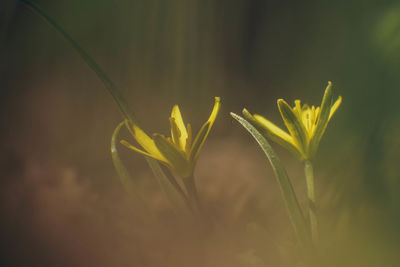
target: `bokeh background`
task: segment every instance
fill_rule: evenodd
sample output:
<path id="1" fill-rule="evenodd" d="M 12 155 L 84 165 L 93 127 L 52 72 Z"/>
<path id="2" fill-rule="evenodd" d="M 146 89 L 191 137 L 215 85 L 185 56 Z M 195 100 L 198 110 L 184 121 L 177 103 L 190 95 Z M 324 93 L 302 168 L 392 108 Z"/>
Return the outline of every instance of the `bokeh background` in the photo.
<path id="1" fill-rule="evenodd" d="M 159 189 L 142 157 L 121 147 L 122 157 L 151 205 L 165 224 L 157 228 L 141 224 L 113 168 L 109 151 L 111 134 L 122 117 L 113 101 L 95 75 L 58 33 L 24 5 L 14 0 L 1 0 L 0 5 L 0 198 L 1 266 L 300 266 L 301 260 L 274 176 L 261 151 L 247 133 L 229 115 L 230 110 L 240 114 L 243 107 L 260 114 L 282 126 L 275 99 L 283 98 L 291 102 L 297 99 L 319 106 L 327 81 L 333 82 L 336 95 L 343 95 L 343 104 L 331 122 L 321 144 L 315 164 L 321 225 L 321 256 L 325 266 L 399 266 L 400 226 L 400 89 L 400 4 L 396 1 L 369 1 L 169 0 L 35 0 L 71 34 L 104 69 L 122 91 L 146 131 L 168 134 L 170 109 L 179 103 L 185 120 L 190 121 L 196 132 L 208 117 L 215 95 L 222 98 L 223 108 L 200 156 L 196 171 L 200 194 L 209 215 L 213 230 L 205 235 L 197 224 L 175 215 Z M 303 166 L 286 151 L 275 145 L 276 150 L 287 169 L 303 206 L 305 206 Z M 246 225 L 253 222 L 263 226 L 266 234 L 262 238 L 248 234 Z M 254 265 L 244 262 L 243 257 L 253 258 Z M 260 258 L 267 264 L 256 263 Z M 131 140 L 126 131 L 124 139 Z"/>

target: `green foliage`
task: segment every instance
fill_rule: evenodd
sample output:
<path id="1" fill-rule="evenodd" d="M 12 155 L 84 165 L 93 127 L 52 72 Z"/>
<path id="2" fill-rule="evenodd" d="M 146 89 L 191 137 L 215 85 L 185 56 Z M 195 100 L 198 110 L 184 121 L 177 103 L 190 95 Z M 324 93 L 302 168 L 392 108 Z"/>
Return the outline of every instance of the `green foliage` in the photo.
<path id="1" fill-rule="evenodd" d="M 56 30 L 66 40 L 85 62 L 96 74 L 110 94 L 119 108 L 121 112 L 129 124 L 137 124 L 136 119 L 132 111 L 129 107 L 124 97 L 112 81 L 97 63 L 60 25 L 35 3 L 27 0 L 20 0 L 38 14 Z M 177 207 L 184 211 L 187 210 L 187 206 L 184 202 L 183 198 L 170 183 L 170 182 L 156 160 L 146 157 L 148 163 L 163 191 L 171 202 Z M 138 201 L 139 197 L 132 184 L 127 171 L 119 159 L 115 143 L 115 141 L 121 126 L 121 123 L 114 132 L 112 139 L 112 146 L 113 160 L 121 180 L 123 184 L 127 189 L 131 196 L 133 196 Z"/>
<path id="2" fill-rule="evenodd" d="M 151 211 L 147 206 L 145 202 L 141 196 L 137 186 L 134 182 L 128 171 L 122 162 L 119 155 L 117 147 L 118 141 L 118 135 L 121 129 L 125 124 L 125 122 L 121 122 L 115 129 L 111 139 L 111 150 L 112 160 L 121 182 L 128 194 L 132 200 L 132 204 L 135 210 L 139 213 L 142 218 L 146 218 L 148 219 L 154 216 Z"/>
<path id="3" fill-rule="evenodd" d="M 300 242 L 305 246 L 310 246 L 310 233 L 303 214 L 292 185 L 288 176 L 278 157 L 275 152 L 272 148 L 269 143 L 260 133 L 255 127 L 243 118 L 231 112 L 231 116 L 239 122 L 255 139 L 267 157 L 272 167 L 281 190 L 290 219 Z"/>

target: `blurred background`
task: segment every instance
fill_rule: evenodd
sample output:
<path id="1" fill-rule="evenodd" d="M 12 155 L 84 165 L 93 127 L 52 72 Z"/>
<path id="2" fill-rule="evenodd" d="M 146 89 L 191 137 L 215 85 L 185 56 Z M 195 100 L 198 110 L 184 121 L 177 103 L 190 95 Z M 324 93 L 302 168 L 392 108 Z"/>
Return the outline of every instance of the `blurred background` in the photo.
<path id="1" fill-rule="evenodd" d="M 0 219 L 2 266 L 301 266 L 302 261 L 295 244 L 295 239 L 272 170 L 254 141 L 228 114 L 232 111 L 239 114 L 244 106 L 251 112 L 261 114 L 283 127 L 275 101 L 281 97 L 291 103 L 296 99 L 319 106 L 327 81 L 332 81 L 336 95 L 343 95 L 343 104 L 333 118 L 322 141 L 315 163 L 321 234 L 320 256 L 324 266 L 399 266 L 400 226 L 400 89 L 400 4 L 396 1 L 358 1 L 180 0 L 35 0 L 38 4 L 70 33 L 102 67 L 122 91 L 147 133 L 169 133 L 169 114 L 173 104 L 180 104 L 184 119 L 197 131 L 210 115 L 214 96 L 222 97 L 223 107 L 200 156 L 195 173 L 201 197 L 214 230 L 205 234 L 196 224 L 173 214 L 142 157 L 120 146 L 122 157 L 149 202 L 164 223 L 157 228 L 140 224 L 113 167 L 109 150 L 112 132 L 122 119 L 117 107 L 96 76 L 58 33 L 27 7 L 15 0 L 1 0 L 0 5 Z M 301 164 L 286 151 L 274 145 L 288 171 L 302 205 L 306 206 L 304 175 Z M 248 234 L 246 224 L 254 222 L 262 226 L 265 231 L 263 239 Z M 247 262 L 244 257 L 253 258 L 253 265 Z M 132 141 L 127 131 L 123 138 Z"/>

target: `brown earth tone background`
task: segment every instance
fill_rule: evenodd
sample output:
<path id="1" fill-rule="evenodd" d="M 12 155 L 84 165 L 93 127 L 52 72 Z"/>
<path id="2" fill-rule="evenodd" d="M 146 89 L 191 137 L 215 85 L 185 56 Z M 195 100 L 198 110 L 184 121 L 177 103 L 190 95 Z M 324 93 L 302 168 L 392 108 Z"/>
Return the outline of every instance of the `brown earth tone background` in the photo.
<path id="1" fill-rule="evenodd" d="M 275 99 L 283 98 L 290 102 L 298 99 L 318 106 L 328 80 L 332 81 L 337 95 L 343 95 L 343 104 L 331 122 L 322 141 L 315 164 L 321 226 L 321 256 L 326 266 L 397 266 L 400 261 L 397 251 L 400 244 L 400 167 L 400 110 L 399 106 L 400 6 L 396 1 L 326 1 L 196 0 L 192 1 L 168 0 L 36 1 L 70 33 L 105 70 L 123 92 L 147 132 L 168 134 L 170 109 L 178 103 L 185 119 L 197 131 L 208 117 L 215 96 L 220 96 L 224 106 L 200 155 L 195 174 L 207 217 L 201 222 L 176 215 L 159 189 L 143 158 L 121 146 L 121 155 L 149 204 L 158 214 L 159 226 L 144 225 L 138 217 L 113 168 L 109 149 L 112 132 L 123 118 L 98 79 L 60 35 L 29 9 L 15 0 L 2 0 L 0 4 L 0 234 L 1 266 L 250 266 L 240 259 L 241 254 L 258 255 L 269 266 L 301 266 L 301 259 L 295 246 L 295 240 L 272 170 L 254 141 L 229 115 L 230 110 L 239 114 L 243 107 L 260 114 L 282 126 Z M 305 186 L 302 166 L 286 151 L 274 145 L 290 176 L 303 206 L 305 206 Z M 246 234 L 246 224 L 256 222 L 265 228 L 268 237 L 262 242 Z M 123 138 L 132 141 L 127 131 Z"/>

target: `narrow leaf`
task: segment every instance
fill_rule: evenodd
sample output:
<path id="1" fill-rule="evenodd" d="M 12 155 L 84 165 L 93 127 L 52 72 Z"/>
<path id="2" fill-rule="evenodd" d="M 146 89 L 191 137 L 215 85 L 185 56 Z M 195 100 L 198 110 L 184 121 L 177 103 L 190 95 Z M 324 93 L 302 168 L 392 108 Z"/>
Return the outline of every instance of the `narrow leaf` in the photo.
<path id="1" fill-rule="evenodd" d="M 111 150 L 112 160 L 121 182 L 125 189 L 128 193 L 130 197 L 133 201 L 133 205 L 136 210 L 141 214 L 143 218 L 153 217 L 153 214 L 150 213 L 150 209 L 147 206 L 145 202 L 137 189 L 137 185 L 133 181 L 126 168 L 120 159 L 119 154 L 117 149 L 117 145 L 118 135 L 121 128 L 124 124 L 122 121 L 115 129 L 111 139 Z"/>
<path id="2" fill-rule="evenodd" d="M 298 238 L 301 244 L 308 246 L 310 243 L 310 235 L 305 219 L 293 188 L 288 176 L 278 157 L 268 142 L 260 133 L 255 127 L 243 118 L 237 115 L 238 114 L 231 113 L 231 116 L 235 119 L 253 136 L 260 146 L 264 152 L 268 159 L 273 169 L 275 175 L 279 184 L 288 214 Z"/>
<path id="3" fill-rule="evenodd" d="M 70 35 L 50 16 L 42 9 L 36 4 L 28 0 L 19 0 L 28 6 L 48 23 L 66 40 L 85 62 L 95 73 L 102 82 L 105 87 L 112 97 L 119 108 L 123 115 L 127 120 L 130 125 L 136 124 L 137 126 L 137 121 L 133 113 L 122 94 L 100 66 L 96 62 Z M 164 184 L 164 180 L 168 181 L 158 162 L 155 160 L 148 157 L 145 157 L 157 180 L 160 182 L 160 178 L 162 180 L 162 184 Z M 173 185 L 169 184 L 171 187 Z"/>
<path id="4" fill-rule="evenodd" d="M 95 73 L 101 81 L 111 95 L 118 106 L 120 110 L 126 118 L 133 122 L 136 122 L 135 116 L 122 95 L 113 82 L 90 55 L 59 25 L 56 21 L 43 10 L 40 6 L 33 2 L 28 0 L 19 0 L 35 11 L 39 15 L 51 26 L 66 40 L 85 62 Z"/>
<path id="5" fill-rule="evenodd" d="M 301 149 L 294 142 L 292 137 L 274 124 L 269 121 L 265 118 L 259 115 L 255 114 L 254 116 L 249 113 L 245 108 L 242 112 L 245 119 L 258 129 L 263 135 L 286 148 L 294 154 L 294 155 L 300 159 L 303 157 L 301 153 Z"/>
<path id="6" fill-rule="evenodd" d="M 148 163 L 151 169 L 154 174 L 159 185 L 161 189 L 178 213 L 184 212 L 182 213 L 187 214 L 191 212 L 187 202 L 186 201 L 183 195 L 179 193 L 175 187 L 173 186 L 164 172 L 161 168 L 157 161 L 151 158 L 146 157 Z"/>

